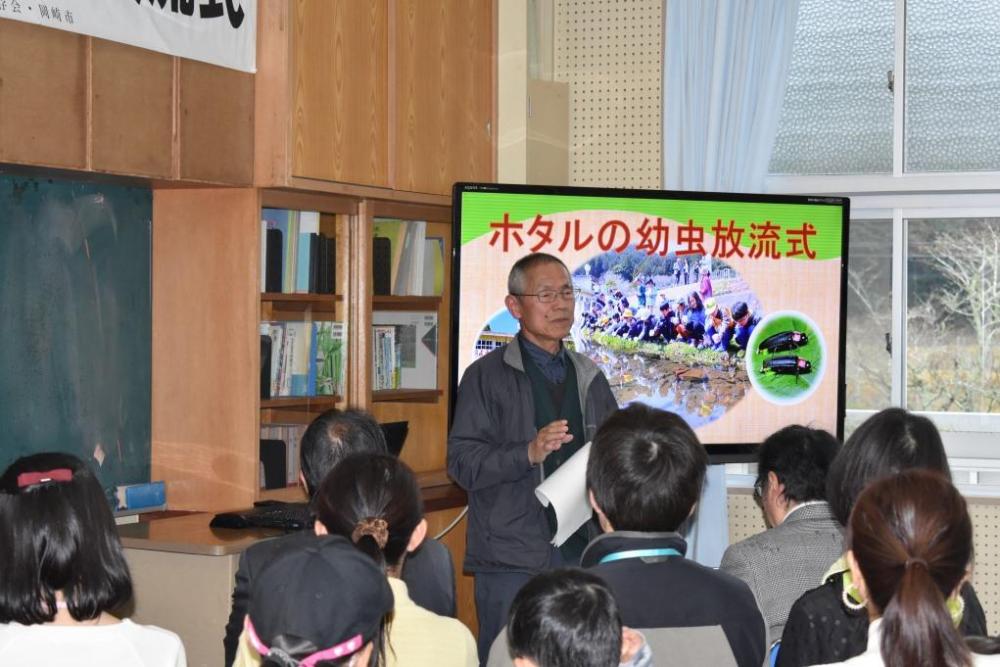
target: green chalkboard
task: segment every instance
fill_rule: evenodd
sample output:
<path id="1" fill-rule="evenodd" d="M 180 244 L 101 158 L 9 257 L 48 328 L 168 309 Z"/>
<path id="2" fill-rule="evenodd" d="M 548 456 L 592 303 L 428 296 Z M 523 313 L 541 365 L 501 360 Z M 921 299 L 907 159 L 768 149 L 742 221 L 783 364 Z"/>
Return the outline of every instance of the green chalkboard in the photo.
<path id="1" fill-rule="evenodd" d="M 0 173 L 0 470 L 23 454 L 56 450 L 70 452 L 92 463 L 106 488 L 116 484 L 149 481 L 151 416 L 151 193 L 150 189 Z"/>

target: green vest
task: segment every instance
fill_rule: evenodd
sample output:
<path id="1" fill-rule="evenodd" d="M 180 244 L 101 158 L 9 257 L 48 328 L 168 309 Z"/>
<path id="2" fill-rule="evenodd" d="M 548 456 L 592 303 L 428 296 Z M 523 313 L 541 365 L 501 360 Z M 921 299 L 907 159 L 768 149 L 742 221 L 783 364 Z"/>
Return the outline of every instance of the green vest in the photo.
<path id="1" fill-rule="evenodd" d="M 561 385 L 550 382 L 536 365 L 525 348 L 521 345 L 522 359 L 525 371 L 531 383 L 536 428 L 540 429 L 558 419 L 566 419 L 573 439 L 558 450 L 550 453 L 542 464 L 545 478 L 549 476 L 584 445 L 584 422 L 575 367 L 570 359 L 566 359 L 566 379 Z M 579 564 L 582 553 L 587 544 L 587 528 L 586 523 L 559 548 L 567 566 L 575 566 Z M 545 509 L 553 534 L 555 527 L 555 517 L 551 507 Z"/>

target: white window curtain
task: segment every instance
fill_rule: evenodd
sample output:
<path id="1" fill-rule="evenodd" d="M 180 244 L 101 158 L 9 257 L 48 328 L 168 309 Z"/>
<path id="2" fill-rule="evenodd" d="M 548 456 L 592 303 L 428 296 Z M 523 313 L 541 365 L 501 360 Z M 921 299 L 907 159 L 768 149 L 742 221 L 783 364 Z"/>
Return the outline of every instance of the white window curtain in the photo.
<path id="1" fill-rule="evenodd" d="M 762 192 L 782 107 L 800 0 L 666 0 L 664 38 L 663 169 L 665 189 L 731 192 Z M 728 519 L 725 465 L 710 466 L 698 508 L 685 534 L 689 545 L 688 556 L 705 565 L 717 568 L 728 543 Z"/>
<path id="2" fill-rule="evenodd" d="M 782 106 L 794 39 L 800 0 L 666 0 L 664 39 L 663 172 L 666 189 L 732 192 L 762 192 Z"/>

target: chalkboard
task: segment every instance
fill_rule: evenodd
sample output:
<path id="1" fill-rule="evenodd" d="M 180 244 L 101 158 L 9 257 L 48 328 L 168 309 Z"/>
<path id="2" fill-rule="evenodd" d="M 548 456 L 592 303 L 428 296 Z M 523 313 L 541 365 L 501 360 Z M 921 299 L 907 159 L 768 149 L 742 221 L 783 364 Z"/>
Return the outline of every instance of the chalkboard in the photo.
<path id="1" fill-rule="evenodd" d="M 0 174 L 0 470 L 27 453 L 58 450 L 75 454 L 93 465 L 106 489 L 116 484 L 149 481 L 151 426 L 151 191 L 147 188 L 80 182 L 43 177 Z"/>

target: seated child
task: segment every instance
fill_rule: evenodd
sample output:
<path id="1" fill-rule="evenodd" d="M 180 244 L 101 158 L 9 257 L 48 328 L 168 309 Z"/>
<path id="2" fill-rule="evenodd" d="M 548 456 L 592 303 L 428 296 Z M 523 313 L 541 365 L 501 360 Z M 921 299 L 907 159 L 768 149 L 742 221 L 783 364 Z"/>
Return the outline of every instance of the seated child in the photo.
<path id="1" fill-rule="evenodd" d="M 263 567 L 251 584 L 249 612 L 245 619 L 245 637 L 265 667 L 302 667 L 345 665 L 361 667 L 383 663 L 385 618 L 393 610 L 393 596 L 383 574 L 369 559 L 343 537 L 328 536 L 306 545 L 283 549 Z M 237 656 L 237 664 L 245 664 L 249 654 L 241 649 Z"/>
<path id="2" fill-rule="evenodd" d="M 630 665 L 652 664 L 648 649 L 637 634 L 623 627 L 615 599 L 600 578 L 579 569 L 553 570 L 537 575 L 520 590 L 512 603 L 506 636 L 515 667 L 615 667 L 624 662 Z"/>
<path id="3" fill-rule="evenodd" d="M 112 667 L 185 667 L 185 649 L 176 634 L 157 627 L 140 625 L 114 617 L 111 612 L 132 599 L 132 584 L 108 501 L 93 472 L 77 456 L 61 453 L 41 453 L 17 459 L 0 478 L 0 628 L 0 665 L 70 665 Z"/>

